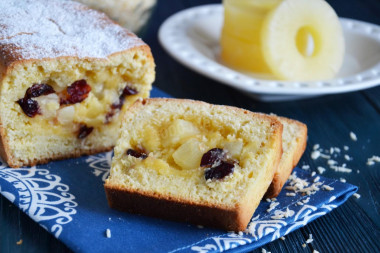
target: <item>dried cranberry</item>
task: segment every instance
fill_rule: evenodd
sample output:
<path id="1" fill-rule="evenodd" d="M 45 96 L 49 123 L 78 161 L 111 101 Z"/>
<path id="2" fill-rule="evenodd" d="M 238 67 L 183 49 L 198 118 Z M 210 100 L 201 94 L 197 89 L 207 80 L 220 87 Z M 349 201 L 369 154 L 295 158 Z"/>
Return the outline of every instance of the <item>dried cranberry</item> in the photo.
<path id="1" fill-rule="evenodd" d="M 24 97 L 26 98 L 19 99 L 17 102 L 20 106 L 25 114 L 30 117 L 33 117 L 37 115 L 35 114 L 40 114 L 40 109 L 37 101 L 31 100 L 33 99 L 28 98 Z"/>
<path id="2" fill-rule="evenodd" d="M 128 149 L 126 153 L 126 154 L 137 158 L 146 159 L 148 157 L 146 153 L 139 151 L 134 150 L 132 149 Z"/>
<path id="3" fill-rule="evenodd" d="M 218 166 L 209 168 L 205 172 L 205 179 L 208 180 L 216 179 L 218 180 L 222 179 L 227 176 L 233 173 L 235 165 L 233 163 L 222 161 Z"/>
<path id="4" fill-rule="evenodd" d="M 200 166 L 212 166 L 221 162 L 225 157 L 225 152 L 223 149 L 217 148 L 213 148 L 204 154 L 202 157 Z"/>
<path id="5" fill-rule="evenodd" d="M 118 109 L 120 110 L 122 107 L 124 103 L 124 98 L 119 98 L 119 101 L 115 103 L 114 102 L 111 106 L 111 109 L 117 110 Z"/>
<path id="6" fill-rule="evenodd" d="M 122 96 L 124 97 L 129 95 L 133 95 L 138 94 L 138 90 L 137 92 L 135 89 L 128 86 L 127 86 L 123 89 Z"/>
<path id="7" fill-rule="evenodd" d="M 88 127 L 84 124 L 81 124 L 79 130 L 77 137 L 79 139 L 83 139 L 87 137 L 93 130 L 93 127 Z"/>
<path id="8" fill-rule="evenodd" d="M 61 94 L 61 99 L 60 104 L 72 104 L 79 103 L 86 99 L 87 98 L 90 91 L 91 91 L 91 87 L 87 84 L 86 80 L 82 79 L 74 82 Z"/>
<path id="9" fill-rule="evenodd" d="M 33 84 L 32 86 L 28 88 L 26 92 L 25 97 L 29 98 L 42 96 L 43 95 L 47 95 L 55 92 L 53 88 L 50 85 L 46 84 Z"/>
<path id="10" fill-rule="evenodd" d="M 111 109 L 106 115 L 105 119 L 105 123 L 109 123 L 111 118 L 116 114 L 117 110 L 121 110 L 122 107 L 124 103 L 125 97 L 129 95 L 133 95 L 138 94 L 138 91 L 128 86 L 126 86 L 123 90 L 120 96 L 119 95 L 119 100 L 111 105 Z"/>

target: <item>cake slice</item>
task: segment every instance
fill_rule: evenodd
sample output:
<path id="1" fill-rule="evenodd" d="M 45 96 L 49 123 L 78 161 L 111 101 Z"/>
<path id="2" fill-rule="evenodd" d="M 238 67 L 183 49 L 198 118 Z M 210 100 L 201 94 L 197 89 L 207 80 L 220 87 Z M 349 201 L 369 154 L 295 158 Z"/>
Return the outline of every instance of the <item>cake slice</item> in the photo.
<path id="1" fill-rule="evenodd" d="M 293 169 L 298 163 L 301 157 L 304 152 L 306 147 L 307 137 L 307 126 L 304 124 L 298 121 L 283 117 L 273 116 L 283 124 L 282 145 L 283 149 L 283 153 L 278 167 L 276 171 L 272 182 L 265 196 L 267 198 L 277 197 L 291 173 Z"/>
<path id="2" fill-rule="evenodd" d="M 245 229 L 259 203 L 269 186 L 281 157 L 282 124 L 272 117 L 232 107 L 213 105 L 198 101 L 175 99 L 148 99 L 135 102 L 129 109 L 122 122 L 121 134 L 115 147 L 110 174 L 104 186 L 110 207 L 118 210 L 221 228 L 230 231 L 240 231 Z"/>
<path id="3" fill-rule="evenodd" d="M 109 150 L 114 146 L 118 135 L 120 114 L 139 97 L 148 97 L 155 74 L 154 63 L 149 47 L 141 40 L 131 33 L 115 23 L 102 13 L 90 9 L 76 2 L 56 0 L 9 0 L 1 2 L 0 15 L 0 157 L 12 167 L 43 163 L 56 159 L 72 157 Z"/>

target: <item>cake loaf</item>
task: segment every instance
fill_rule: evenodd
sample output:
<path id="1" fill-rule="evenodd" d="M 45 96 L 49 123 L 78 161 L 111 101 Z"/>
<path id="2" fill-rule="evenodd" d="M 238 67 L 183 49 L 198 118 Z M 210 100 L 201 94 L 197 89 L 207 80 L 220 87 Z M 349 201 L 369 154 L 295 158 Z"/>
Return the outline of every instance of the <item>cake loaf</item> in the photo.
<path id="1" fill-rule="evenodd" d="M 147 45 L 133 34 L 112 21 L 105 15 L 76 2 L 56 0 L 8 0 L 1 2 L 0 19 L 0 153 L 3 160 L 13 167 L 43 163 L 56 159 L 67 158 L 109 150 L 115 145 L 119 130 L 119 119 L 128 106 L 141 97 L 148 97 L 155 75 L 153 58 Z"/>
<path id="2" fill-rule="evenodd" d="M 123 211 L 220 228 L 230 231 L 241 231 L 245 229 L 260 201 L 269 187 L 282 154 L 282 124 L 273 117 L 251 112 L 233 107 L 213 105 L 198 101 L 175 99 L 146 99 L 141 101 L 137 101 L 129 109 L 122 122 L 120 137 L 115 148 L 110 174 L 105 184 L 106 194 L 110 207 Z"/>

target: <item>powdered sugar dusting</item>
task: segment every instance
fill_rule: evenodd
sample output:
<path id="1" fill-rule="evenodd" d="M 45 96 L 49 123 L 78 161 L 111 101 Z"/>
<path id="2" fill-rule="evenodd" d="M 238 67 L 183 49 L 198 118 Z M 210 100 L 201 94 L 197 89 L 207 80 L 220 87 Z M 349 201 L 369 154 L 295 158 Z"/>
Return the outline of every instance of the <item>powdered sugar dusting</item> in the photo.
<path id="1" fill-rule="evenodd" d="M 7 65 L 15 60 L 26 59 L 38 59 L 53 58 L 65 56 L 75 56 L 81 58 L 106 58 L 111 54 L 129 49 L 137 46 L 144 45 L 142 41 L 134 35 L 118 25 L 109 20 L 104 14 L 90 9 L 78 3 L 70 1 L 54 0 L 9 0 L 2 1 L 0 11 L 0 60 Z"/>

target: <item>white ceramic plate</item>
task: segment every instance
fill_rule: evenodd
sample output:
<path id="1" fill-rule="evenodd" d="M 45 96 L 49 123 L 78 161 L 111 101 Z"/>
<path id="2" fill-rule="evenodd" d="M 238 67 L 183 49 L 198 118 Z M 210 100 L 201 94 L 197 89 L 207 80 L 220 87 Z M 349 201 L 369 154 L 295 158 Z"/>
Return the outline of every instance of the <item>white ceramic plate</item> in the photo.
<path id="1" fill-rule="evenodd" d="M 327 94 L 341 93 L 369 88 L 380 84 L 380 26 L 345 18 L 340 18 L 344 33 L 346 46 L 345 56 L 343 66 L 335 79 L 327 80 L 304 82 L 275 80 L 274 77 L 236 71 L 223 65 L 219 59 L 219 41 L 223 20 L 223 7 L 219 3 L 191 8 L 177 13 L 167 19 L 159 29 L 159 40 L 168 53 L 178 61 L 191 69 L 211 78 L 238 89 L 255 98 L 264 101 L 282 101 Z"/>

